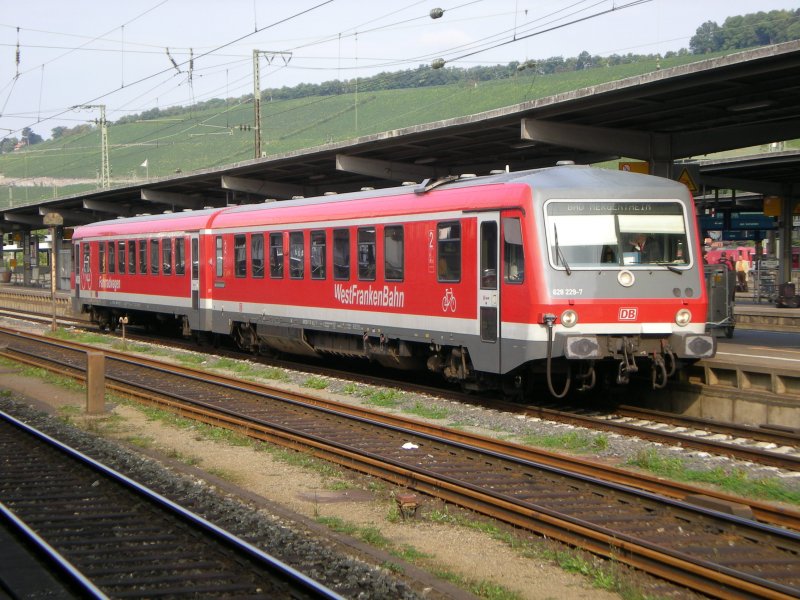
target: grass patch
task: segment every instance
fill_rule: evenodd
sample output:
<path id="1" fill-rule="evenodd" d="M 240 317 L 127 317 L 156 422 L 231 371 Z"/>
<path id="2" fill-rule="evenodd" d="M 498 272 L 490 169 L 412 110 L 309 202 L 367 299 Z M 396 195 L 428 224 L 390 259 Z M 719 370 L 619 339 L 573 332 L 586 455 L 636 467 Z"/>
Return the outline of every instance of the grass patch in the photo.
<path id="1" fill-rule="evenodd" d="M 384 408 L 394 408 L 398 406 L 401 395 L 399 391 L 392 389 L 379 389 L 377 390 L 361 390 L 359 394 L 364 399 L 367 404 Z"/>
<path id="2" fill-rule="evenodd" d="M 524 558 L 545 559 L 554 563 L 567 572 L 579 574 L 589 579 L 594 587 L 618 593 L 624 600 L 644 600 L 648 597 L 632 584 L 619 572 L 617 563 L 610 561 L 593 560 L 577 550 L 552 549 L 546 542 L 532 542 L 521 539 L 508 530 L 498 527 L 494 522 L 472 518 L 459 514 L 454 514 L 446 510 L 433 510 L 426 513 L 425 518 L 432 522 L 462 526 L 481 533 L 506 545 Z M 491 588 L 485 590 L 468 588 L 477 595 L 494 593 Z M 480 597 L 504 598 L 504 596 L 482 596 Z M 460 585 L 458 581 L 450 580 Z"/>
<path id="3" fill-rule="evenodd" d="M 125 441 L 134 446 L 145 449 L 149 449 L 153 447 L 155 442 L 154 438 L 150 436 L 139 434 L 135 434 L 125 438 Z"/>
<path id="4" fill-rule="evenodd" d="M 320 377 L 315 376 L 311 376 L 304 381 L 302 385 L 304 387 L 312 389 L 324 389 L 328 387 L 328 381 Z"/>
<path id="5" fill-rule="evenodd" d="M 723 490 L 747 498 L 754 498 L 785 502 L 795 504 L 800 504 L 800 493 L 789 489 L 776 477 L 753 479 L 744 471 L 739 469 L 726 470 L 720 467 L 709 470 L 698 470 L 692 469 L 686 465 L 685 461 L 677 457 L 664 457 L 651 448 L 638 452 L 635 458 L 628 462 L 632 465 L 661 476 L 678 481 L 711 484 L 717 486 Z"/>
<path id="6" fill-rule="evenodd" d="M 228 469 L 215 467 L 209 467 L 205 469 L 206 472 L 215 476 L 219 478 L 230 482 L 236 484 L 240 483 L 242 481 L 242 477 L 236 473 Z"/>
<path id="7" fill-rule="evenodd" d="M 522 442 L 527 445 L 552 449 L 560 449 L 578 452 L 587 452 L 603 450 L 608 447 L 608 437 L 602 434 L 598 435 L 575 431 L 572 431 L 561 434 L 533 434 L 527 435 L 522 438 Z"/>
<path id="8" fill-rule="evenodd" d="M 413 407 L 407 410 L 408 413 L 424 418 L 435 419 L 445 419 L 449 414 L 447 410 L 436 406 L 428 406 L 418 401 L 417 401 Z"/>

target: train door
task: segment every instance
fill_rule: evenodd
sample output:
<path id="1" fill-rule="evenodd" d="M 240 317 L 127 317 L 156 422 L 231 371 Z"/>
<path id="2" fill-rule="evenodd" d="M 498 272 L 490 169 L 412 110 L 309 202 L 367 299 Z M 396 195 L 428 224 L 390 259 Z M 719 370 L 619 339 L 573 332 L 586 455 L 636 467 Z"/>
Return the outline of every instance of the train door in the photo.
<path id="1" fill-rule="evenodd" d="M 480 327 L 480 337 L 482 350 L 487 356 L 491 356 L 490 363 L 495 371 L 499 371 L 500 365 L 500 305 L 499 298 L 500 292 L 498 283 L 500 247 L 499 242 L 499 213 L 483 213 L 478 216 L 478 304 Z"/>
<path id="2" fill-rule="evenodd" d="M 190 258 L 191 270 L 191 294 L 192 310 L 199 310 L 199 291 L 200 287 L 199 276 L 200 267 L 199 244 L 199 235 L 195 233 L 190 235 L 190 248 L 191 254 Z"/>

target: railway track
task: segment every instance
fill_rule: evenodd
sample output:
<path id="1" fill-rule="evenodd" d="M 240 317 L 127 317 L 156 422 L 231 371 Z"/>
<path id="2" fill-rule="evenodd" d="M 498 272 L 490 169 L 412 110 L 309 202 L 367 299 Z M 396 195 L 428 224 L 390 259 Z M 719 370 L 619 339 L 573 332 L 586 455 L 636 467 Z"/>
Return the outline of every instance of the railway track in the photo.
<path id="1" fill-rule="evenodd" d="M 43 572 L 54 570 L 63 582 L 63 597 L 113 598 L 120 597 L 236 598 L 241 597 L 342 598 L 337 594 L 267 554 L 121 474 L 0 411 L 0 512 L 4 528 L 35 551 L 41 561 L 41 570 L 32 569 L 28 576 L 9 573 L 9 563 L 4 564 L 1 588 L 19 597 L 45 593 L 59 595 L 59 588 L 37 586 Z"/>
<path id="2" fill-rule="evenodd" d="M 522 416 L 540 418 L 594 430 L 605 431 L 733 458 L 792 471 L 800 470 L 800 432 L 794 429 L 729 423 L 631 406 L 620 406 L 603 411 L 552 405 L 535 405 L 510 402 L 494 397 L 486 397 L 452 391 L 448 389 L 377 377 L 364 373 L 344 372 L 330 367 L 273 359 L 264 359 L 265 364 L 289 369 L 302 370 L 329 377 L 354 379 L 366 384 L 382 387 L 389 385 L 405 391 L 443 397 L 459 402 L 503 411 Z M 165 343 L 190 351 L 201 350 L 197 345 L 170 338 Z M 214 353 L 241 359 L 242 353 L 215 348 Z M 128 334 L 128 339 L 152 343 L 153 338 L 135 334 Z M 33 313 L 20 313 L 29 318 L 49 323 L 49 318 Z M 80 321 L 67 323 L 85 328 L 86 322 Z"/>
<path id="3" fill-rule="evenodd" d="M 614 559 L 707 594 L 727 598 L 788 598 L 800 595 L 800 514 L 755 503 L 734 505 L 730 498 L 705 494 L 691 488 L 660 482 L 569 458 L 357 408 L 345 407 L 313 398 L 290 397 L 275 390 L 186 369 L 108 353 L 107 358 L 107 382 L 116 391 L 205 422 L 228 427 L 258 438 L 301 450 L 475 510 Z M 51 358 L 41 344 L 33 353 L 38 358 L 70 363 L 66 370 L 80 372 L 80 350 L 53 349 Z M 735 506 L 734 515 L 706 508 L 710 504 Z M 746 517 L 749 511 L 763 523 Z"/>

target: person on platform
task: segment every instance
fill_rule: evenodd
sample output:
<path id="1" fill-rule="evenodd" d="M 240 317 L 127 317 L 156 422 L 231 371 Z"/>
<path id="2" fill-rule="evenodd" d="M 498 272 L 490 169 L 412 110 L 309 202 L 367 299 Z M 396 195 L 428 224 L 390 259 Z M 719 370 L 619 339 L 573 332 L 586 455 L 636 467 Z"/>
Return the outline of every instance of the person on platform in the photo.
<path id="1" fill-rule="evenodd" d="M 720 255 L 719 262 L 718 264 L 726 266 L 729 271 L 735 271 L 735 265 L 733 259 L 728 255 L 726 251 L 722 251 Z"/>
<path id="2" fill-rule="evenodd" d="M 749 261 L 748 261 L 744 251 L 740 250 L 735 265 L 737 280 L 737 291 L 744 292 L 748 292 L 748 284 L 747 277 L 749 269 Z"/>

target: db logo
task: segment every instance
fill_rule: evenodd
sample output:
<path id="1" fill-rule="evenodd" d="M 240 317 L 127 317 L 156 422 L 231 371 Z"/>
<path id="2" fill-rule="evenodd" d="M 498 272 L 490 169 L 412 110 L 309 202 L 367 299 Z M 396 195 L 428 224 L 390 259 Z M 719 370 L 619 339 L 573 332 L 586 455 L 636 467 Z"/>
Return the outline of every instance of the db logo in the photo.
<path id="1" fill-rule="evenodd" d="M 638 313 L 638 308 L 619 308 L 619 321 L 633 321 L 637 319 Z"/>

